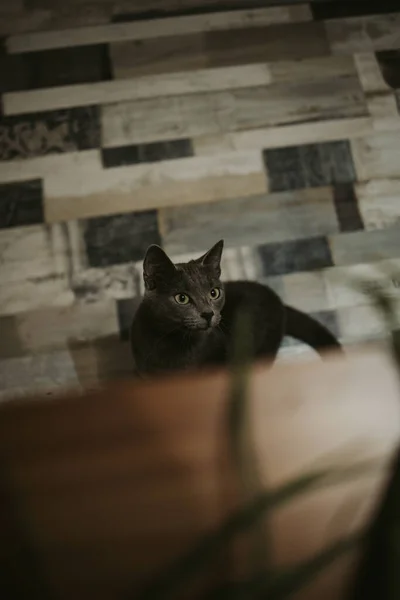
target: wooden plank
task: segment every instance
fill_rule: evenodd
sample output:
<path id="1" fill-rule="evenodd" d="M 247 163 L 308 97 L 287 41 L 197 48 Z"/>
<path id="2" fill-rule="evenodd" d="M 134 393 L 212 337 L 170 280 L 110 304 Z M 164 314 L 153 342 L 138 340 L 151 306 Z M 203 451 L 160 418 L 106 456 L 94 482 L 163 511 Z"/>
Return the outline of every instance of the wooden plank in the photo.
<path id="1" fill-rule="evenodd" d="M 384 80 L 382 74 L 378 61 L 374 52 L 357 52 L 354 56 L 354 62 L 363 88 L 366 93 L 383 93 L 388 92 L 389 87 Z"/>
<path id="2" fill-rule="evenodd" d="M 43 225 L 30 225 L 22 227 L 7 228 L 0 230 L 0 269 L 2 285 L 5 286 L 12 283 L 29 279 L 44 279 L 53 277 L 57 275 L 66 275 L 69 269 L 68 248 L 62 227 L 58 225 L 50 227 Z"/>
<path id="3" fill-rule="evenodd" d="M 67 349 L 53 350 L 48 353 L 36 353 L 35 355 L 21 356 L 22 350 L 16 348 L 15 340 L 11 336 L 4 321 L 5 317 L 1 317 L 1 324 L 2 328 L 10 346 L 7 350 L 11 353 L 16 351 L 15 355 L 8 358 L 2 358 L 0 362 L 0 402 L 11 400 L 15 401 L 24 398 L 31 399 L 33 395 L 42 395 L 48 398 L 57 394 L 60 389 L 79 389 L 80 383 L 71 354 Z M 3 356 L 7 349 L 2 349 Z M 93 384 L 93 380 L 87 383 Z"/>
<path id="4" fill-rule="evenodd" d="M 383 229 L 400 223 L 400 204 L 399 200 L 400 194 L 400 178 L 396 179 L 376 179 L 356 185 L 356 193 L 358 200 L 359 207 L 366 229 Z"/>
<path id="5" fill-rule="evenodd" d="M 110 45 L 110 56 L 114 79 L 129 79 L 137 77 L 197 70 L 208 66 L 204 35 L 198 32 L 197 34 L 192 34 L 139 41 L 119 42 Z"/>
<path id="6" fill-rule="evenodd" d="M 100 338 L 105 338 L 112 335 L 118 336 L 118 326 L 116 308 L 116 303 L 111 300 L 102 302 L 80 303 L 74 303 L 67 307 L 49 307 L 33 311 L 26 311 L 13 317 L 15 330 L 22 353 L 34 355 L 38 352 L 47 352 L 51 350 L 67 348 L 69 344 L 84 344 Z M 12 348 L 0 348 L 0 357 L 9 356 Z"/>
<path id="7" fill-rule="evenodd" d="M 327 292 L 327 287 L 324 275 L 324 271 L 316 271 L 307 273 L 294 273 L 282 276 L 283 297 L 286 304 L 293 306 L 307 313 L 330 310 L 331 308 Z"/>
<path id="8" fill-rule="evenodd" d="M 80 106 L 90 106 L 98 104 L 111 104 L 124 101 L 177 96 L 184 94 L 191 94 L 264 85 L 271 83 L 269 64 L 263 63 L 257 64 L 210 69 L 201 69 L 189 72 L 172 73 L 139 77 L 133 79 L 93 83 L 89 85 L 84 84 L 78 85 L 19 92 L 7 93 L 3 95 L 4 115 L 25 114 L 28 105 L 30 113 Z"/>
<path id="9" fill-rule="evenodd" d="M 205 41 L 210 66 L 228 66 L 234 64 L 282 60 L 296 60 L 322 56 L 330 54 L 329 44 L 322 23 L 311 22 L 264 27 L 241 29 L 233 31 L 210 32 L 205 34 L 206 42 Z"/>
<path id="10" fill-rule="evenodd" d="M 300 61 L 265 62 L 235 66 L 170 73 L 138 76 L 139 71 L 157 70 L 158 66 L 145 61 L 142 65 L 137 57 L 137 53 L 124 53 L 116 74 L 119 77 L 134 77 L 121 81 L 111 81 L 26 91 L 20 91 L 4 94 L 3 99 L 4 115 L 24 114 L 28 105 L 30 113 L 80 106 L 90 106 L 98 104 L 108 104 L 132 100 L 166 97 L 260 86 L 276 83 L 287 83 L 291 84 L 303 81 L 323 80 L 351 75 L 356 75 L 353 60 L 346 56 L 314 58 Z M 169 54 L 166 58 L 164 53 L 160 53 L 160 59 L 163 67 L 171 64 Z M 179 60 L 190 61 L 191 57 L 180 56 Z"/>
<path id="11" fill-rule="evenodd" d="M 234 117 L 230 130 L 248 130 L 268 125 L 269 126 L 337 118 L 337 119 L 359 117 L 368 115 L 363 94 L 358 81 L 355 77 L 349 76 L 338 80 L 323 79 L 309 82 L 305 81 L 272 85 L 264 87 L 236 90 L 232 92 Z"/>
<path id="12" fill-rule="evenodd" d="M 25 181 L 40 178 L 44 178 L 55 173 L 60 173 L 65 169 L 70 171 L 77 167 L 81 162 L 92 163 L 100 160 L 100 150 L 88 150 L 77 152 L 68 152 L 57 154 L 41 156 L 27 159 L 20 159 L 5 161 L 0 161 L 0 183 L 8 183 L 20 181 Z"/>
<path id="13" fill-rule="evenodd" d="M 207 155 L 236 150 L 280 148 L 290 146 L 339 140 L 365 136 L 373 131 L 373 120 L 368 117 L 327 120 L 317 122 L 296 124 L 234 132 L 223 134 L 201 136 L 193 140 L 195 155 Z"/>
<path id="14" fill-rule="evenodd" d="M 140 44 L 132 42 L 113 44 L 110 49 L 115 77 L 128 78 L 148 74 L 163 73 L 207 67 L 234 66 L 266 61 L 295 60 L 323 56 L 329 53 L 324 31 L 321 23 L 295 23 L 297 24 L 244 27 L 233 29 L 226 29 L 209 33 L 201 33 L 162 38 L 157 40 L 143 40 Z"/>
<path id="15" fill-rule="evenodd" d="M 392 128 L 392 131 L 376 132 L 365 137 L 351 140 L 352 153 L 359 181 L 365 181 L 376 178 L 400 178 L 400 161 L 399 132 L 398 128 Z"/>
<path id="16" fill-rule="evenodd" d="M 222 237 L 228 246 L 246 246 L 304 238 L 338 232 L 338 226 L 334 209 L 332 191 L 329 187 L 232 199 L 227 201 L 195 206 L 184 206 L 164 209 L 159 212 L 159 219 L 163 242 L 163 247 L 172 255 L 198 250 L 199 251 L 212 245 L 218 237 Z"/>
<path id="17" fill-rule="evenodd" d="M 328 20 L 325 24 L 325 26 L 331 49 L 334 54 L 346 53 L 369 52 L 390 49 L 397 49 L 400 45 L 400 13 L 391 13 L 393 14 L 374 15 L 370 16 Z"/>
<path id="18" fill-rule="evenodd" d="M 271 74 L 271 79 L 273 83 L 279 83 L 286 82 L 291 83 L 303 80 L 309 82 L 319 79 L 335 79 L 344 77 L 357 75 L 353 57 L 343 55 L 338 56 L 326 56 L 311 58 L 300 60 L 292 60 L 272 61 L 269 66 Z"/>
<path id="19" fill-rule="evenodd" d="M 249 151 L 231 153 L 218 157 L 196 157 L 107 169 L 102 169 L 101 163 L 95 159 L 85 161 L 71 170 L 66 169 L 61 173 L 50 175 L 45 179 L 45 213 L 47 222 L 65 221 L 93 216 L 122 213 L 183 204 L 227 199 L 239 194 L 245 196 L 265 192 L 267 188 L 267 181 L 260 152 Z"/>
<path id="20" fill-rule="evenodd" d="M 372 263 L 384 259 L 398 258 L 400 255 L 400 227 L 397 225 L 380 230 L 360 231 L 335 235 L 330 237 L 329 242 L 334 262 L 337 266 L 365 263 Z"/>
<path id="21" fill-rule="evenodd" d="M 74 301 L 74 294 L 70 287 L 69 277 L 63 274 L 57 274 L 44 278 L 37 278 L 33 277 L 0 286 L 0 314 L 7 315 L 25 311 L 38 309 L 44 306 L 70 306 Z"/>
<path id="22" fill-rule="evenodd" d="M 109 147 L 149 141 L 154 141 L 184 137 L 196 137 L 204 135 L 224 134 L 231 131 L 256 129 L 264 127 L 327 119 L 336 119 L 366 116 L 367 112 L 364 95 L 356 78 L 349 76 L 338 81 L 320 80 L 311 82 L 287 83 L 207 94 L 166 98 L 104 106 L 102 110 L 103 146 Z"/>
<path id="23" fill-rule="evenodd" d="M 10 53 L 20 53 L 38 51 L 54 48 L 61 48 L 105 43 L 122 42 L 128 40 L 152 40 L 163 37 L 187 35 L 210 31 L 217 31 L 221 29 L 234 29 L 245 26 L 252 27 L 277 23 L 290 22 L 295 16 L 299 20 L 311 20 L 311 14 L 306 4 L 304 10 L 295 14 L 286 7 L 274 7 L 245 10 L 220 12 L 205 14 L 158 19 L 144 20 L 87 27 L 79 27 L 75 29 L 65 29 L 58 31 L 36 32 L 12 36 L 7 39 L 7 48 Z"/>
<path id="24" fill-rule="evenodd" d="M 327 291 L 330 309 L 351 308 L 374 304 L 374 300 L 372 296 L 366 293 L 369 285 L 372 290 L 376 289 L 384 291 L 391 299 L 398 299 L 398 290 L 400 279 L 400 258 L 390 258 L 392 259 L 375 260 L 371 262 L 361 262 L 344 266 L 337 266 L 323 270 L 323 275 Z M 355 284 L 357 281 L 359 285 Z"/>
<path id="25" fill-rule="evenodd" d="M 182 204 L 192 204 L 217 200 L 226 200 L 238 194 L 244 195 L 248 194 L 263 193 L 266 189 L 266 177 L 264 173 L 252 173 L 245 175 L 210 176 L 196 181 L 173 181 L 163 184 L 134 187 L 130 188 L 128 183 L 122 181 L 121 186 L 115 188 L 104 186 L 104 190 L 82 196 L 72 190 L 63 196 L 58 193 L 53 194 L 49 191 L 45 201 L 47 223 L 120 213 L 128 213 L 134 211 L 141 211 Z"/>

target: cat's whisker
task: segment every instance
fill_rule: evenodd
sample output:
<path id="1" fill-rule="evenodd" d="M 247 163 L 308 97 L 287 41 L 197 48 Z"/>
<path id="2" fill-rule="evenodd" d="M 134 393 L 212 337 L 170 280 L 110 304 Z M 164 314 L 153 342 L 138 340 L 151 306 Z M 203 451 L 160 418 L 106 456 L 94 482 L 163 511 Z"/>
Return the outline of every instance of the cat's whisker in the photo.
<path id="1" fill-rule="evenodd" d="M 217 325 L 217 326 L 220 331 L 224 334 L 230 333 L 229 332 L 228 328 L 224 325 L 222 321 Z"/>

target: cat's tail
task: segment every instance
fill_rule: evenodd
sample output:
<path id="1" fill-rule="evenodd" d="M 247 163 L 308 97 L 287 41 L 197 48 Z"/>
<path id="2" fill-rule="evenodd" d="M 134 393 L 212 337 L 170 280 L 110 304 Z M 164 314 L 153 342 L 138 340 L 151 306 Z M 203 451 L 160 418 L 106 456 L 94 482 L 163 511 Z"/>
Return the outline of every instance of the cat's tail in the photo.
<path id="1" fill-rule="evenodd" d="M 286 324 L 285 335 L 295 338 L 305 343 L 318 351 L 328 349 L 343 349 L 336 338 L 327 328 L 312 317 L 290 306 L 286 306 Z"/>

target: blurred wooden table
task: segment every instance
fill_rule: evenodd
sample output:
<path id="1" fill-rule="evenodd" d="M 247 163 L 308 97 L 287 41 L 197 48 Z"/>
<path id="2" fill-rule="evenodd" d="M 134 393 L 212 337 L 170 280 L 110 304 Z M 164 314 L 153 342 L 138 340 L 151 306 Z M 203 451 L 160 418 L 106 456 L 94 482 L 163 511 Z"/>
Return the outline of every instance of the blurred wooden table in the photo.
<path id="1" fill-rule="evenodd" d="M 135 598 L 141 585 L 195 543 L 203 533 L 209 532 L 238 507 L 238 479 L 231 459 L 227 433 L 228 373 L 213 374 L 136 384 L 128 382 L 94 393 L 49 400 L 39 399 L 6 402 L 0 408 L 0 496 L 1 576 L 11 598 L 39 598 L 108 600 L 119 598 Z M 317 466 L 348 465 L 351 461 L 380 456 L 386 465 L 398 441 L 400 429 L 399 388 L 397 375 L 387 354 L 369 351 L 344 360 L 336 358 L 291 366 L 259 366 L 253 371 L 249 392 L 252 429 L 260 471 L 266 484 L 273 488 Z M 341 535 L 366 524 L 385 475 L 384 467 L 379 473 L 317 491 L 275 512 L 271 523 L 275 564 L 286 565 L 303 559 Z M 296 598 L 333 600 L 339 598 L 354 557 L 338 563 Z M 235 548 L 227 548 L 226 555 L 219 557 L 196 583 L 197 591 L 228 572 L 236 574 Z M 194 588 L 188 586 L 185 597 L 195 597 Z"/>

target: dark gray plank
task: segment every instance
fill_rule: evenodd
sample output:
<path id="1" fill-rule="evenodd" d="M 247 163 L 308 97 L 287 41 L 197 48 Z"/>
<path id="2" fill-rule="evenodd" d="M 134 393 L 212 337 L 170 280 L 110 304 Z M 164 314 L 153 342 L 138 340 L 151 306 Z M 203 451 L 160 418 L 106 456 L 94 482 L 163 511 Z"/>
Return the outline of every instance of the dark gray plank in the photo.
<path id="1" fill-rule="evenodd" d="M 347 232 L 359 230 L 364 228 L 363 220 L 359 210 L 358 202 L 353 185 L 351 184 L 338 184 L 334 186 L 334 204 L 339 225 L 342 232 Z"/>
<path id="2" fill-rule="evenodd" d="M 97 82 L 111 79 L 111 69 L 108 48 L 108 44 L 98 44 L 79 47 L 63 48 L 27 53 L 23 55 L 26 66 L 30 75 L 29 88 L 34 89 Z"/>
<path id="3" fill-rule="evenodd" d="M 269 178 L 269 187 L 271 191 L 284 191 L 306 188 L 306 177 L 301 164 L 298 147 L 288 147 L 286 148 L 264 150 L 263 155 Z"/>
<path id="4" fill-rule="evenodd" d="M 168 141 L 151 143 L 146 144 L 130 145 L 112 148 L 102 148 L 102 156 L 103 166 L 107 168 L 133 164 L 155 162 L 193 156 L 193 147 L 191 139 L 180 139 Z"/>
<path id="5" fill-rule="evenodd" d="M 314 18 L 317 20 L 323 20 L 336 18 L 360 16 L 396 12 L 399 8 L 399 0 L 371 0 L 367 1 L 355 0 L 351 1 L 347 0 L 333 0 L 329 1 L 325 0 L 317 2 L 313 1 L 310 4 Z"/>
<path id="6" fill-rule="evenodd" d="M 352 183 L 356 179 L 349 141 L 336 141 L 323 143 L 264 150 L 263 154 L 269 178 L 269 182 L 271 191 L 282 191 L 307 187 L 320 187 L 338 183 Z"/>
<path id="7" fill-rule="evenodd" d="M 295 272 L 308 271 L 328 267 L 333 265 L 332 257 L 326 237 L 315 237 L 310 239 L 290 241 L 274 244 L 269 244 L 259 247 L 258 250 L 262 263 L 265 276 L 282 275 Z"/>
<path id="8" fill-rule="evenodd" d="M 6 228 L 43 223 L 44 220 L 42 180 L 32 180 L 28 181 L 4 184 L 0 184 L 0 228 Z"/>
<path id="9" fill-rule="evenodd" d="M 29 88 L 32 80 L 32 76 L 29 70 L 24 56 L 16 54 L 12 55 L 8 54 L 4 45 L 0 39 L 0 94 L 16 91 Z"/>
<path id="10" fill-rule="evenodd" d="M 157 211 L 152 210 L 136 213 L 132 213 L 93 218 L 85 221 L 84 226 L 84 238 L 89 265 L 93 267 L 104 267 L 116 264 L 127 263 L 143 259 L 148 245 L 161 243 L 160 235 L 158 230 Z"/>

